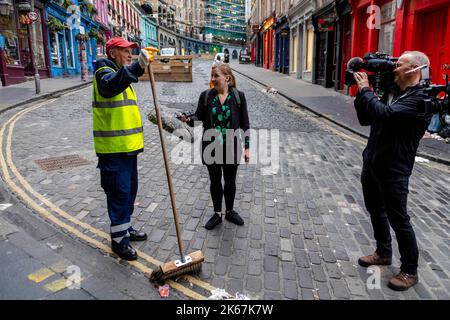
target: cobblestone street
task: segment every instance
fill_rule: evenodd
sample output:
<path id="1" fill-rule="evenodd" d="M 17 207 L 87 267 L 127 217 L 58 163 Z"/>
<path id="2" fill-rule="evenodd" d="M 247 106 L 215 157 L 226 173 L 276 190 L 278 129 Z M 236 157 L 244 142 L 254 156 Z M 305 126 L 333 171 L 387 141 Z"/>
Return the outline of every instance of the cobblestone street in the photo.
<path id="1" fill-rule="evenodd" d="M 214 287 L 224 289 L 231 294 L 242 293 L 255 299 L 450 299 L 450 200 L 448 194 L 450 179 L 448 168 L 416 163 L 411 179 L 408 207 L 419 245 L 419 284 L 407 292 L 400 293 L 387 289 L 387 282 L 398 270 L 400 263 L 395 239 L 393 265 L 381 268 L 381 288 L 367 289 L 366 280 L 372 275 L 356 264 L 359 256 L 373 253 L 375 246 L 370 220 L 364 206 L 360 182 L 363 144 L 352 133 L 336 134 L 335 129 L 316 116 L 293 107 L 285 98 L 265 92 L 265 88 L 237 74 L 237 88 L 245 93 L 248 103 L 251 129 L 279 129 L 279 169 L 263 176 L 264 164 L 241 165 L 238 172 L 235 208 L 245 220 L 245 226 L 239 227 L 226 221 L 209 232 L 203 227 L 213 213 L 206 167 L 194 164 L 172 164 L 172 172 L 186 252 L 202 249 L 206 257 L 199 278 Z M 109 234 L 109 221 L 92 139 L 91 86 L 62 97 L 21 117 L 15 125 L 11 146 L 13 163 L 32 188 L 54 205 L 78 220 Z M 154 108 L 149 82 L 135 84 L 144 123 L 145 151 L 138 159 L 139 189 L 133 216 L 134 227 L 148 233 L 149 240 L 133 245 L 152 258 L 165 262 L 179 257 L 157 126 L 147 120 L 147 114 Z M 190 83 L 157 83 L 160 102 L 165 112 L 195 109 L 201 92 L 208 87 L 211 61 L 194 60 L 194 81 Z M 88 165 L 46 172 L 34 161 L 47 158 L 75 154 L 89 161 Z M 68 224 L 108 246 L 109 241 L 64 217 Z M 168 132 L 165 140 L 172 150 L 179 141 Z M 0 115 L 2 124 L 20 110 L 14 109 Z M 131 266 L 124 266 L 130 273 L 134 271 Z"/>

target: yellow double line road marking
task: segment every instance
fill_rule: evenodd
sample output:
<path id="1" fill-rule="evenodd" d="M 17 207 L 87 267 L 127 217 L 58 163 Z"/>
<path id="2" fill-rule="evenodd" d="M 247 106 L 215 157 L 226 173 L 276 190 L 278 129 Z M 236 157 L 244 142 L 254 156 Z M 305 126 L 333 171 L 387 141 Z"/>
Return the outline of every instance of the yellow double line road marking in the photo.
<path id="1" fill-rule="evenodd" d="M 19 172 L 13 162 L 11 149 L 13 132 L 15 124 L 22 116 L 43 106 L 55 101 L 57 99 L 52 99 L 44 103 L 26 109 L 19 112 L 8 120 L 2 127 L 0 131 L 0 163 L 2 168 L 2 172 L 6 183 L 12 191 L 16 193 L 20 198 L 34 210 L 53 223 L 66 230 L 77 237 L 93 245 L 104 252 L 112 255 L 113 253 L 109 246 L 88 236 L 82 232 L 64 222 L 44 208 L 36 203 L 24 190 L 25 189 L 32 195 L 61 217 L 69 221 L 74 224 L 83 228 L 103 239 L 110 240 L 110 235 L 101 230 L 97 229 L 86 223 L 82 222 L 58 207 L 33 189 L 23 176 Z M 206 299 L 206 297 L 169 279 L 167 282 L 170 286 L 191 298 L 201 300 Z M 189 275 L 184 275 L 182 278 L 199 287 L 209 291 L 216 289 L 216 288 L 207 283 Z M 153 270 L 145 265 L 137 261 L 126 261 L 131 265 L 145 274 L 149 275 Z M 152 264 L 158 266 L 163 263 L 143 252 L 136 250 L 139 257 Z M 5 130 L 9 125 L 9 131 L 6 140 L 6 162 L 3 153 L 3 141 Z M 12 179 L 8 168 L 24 188 L 22 190 Z"/>

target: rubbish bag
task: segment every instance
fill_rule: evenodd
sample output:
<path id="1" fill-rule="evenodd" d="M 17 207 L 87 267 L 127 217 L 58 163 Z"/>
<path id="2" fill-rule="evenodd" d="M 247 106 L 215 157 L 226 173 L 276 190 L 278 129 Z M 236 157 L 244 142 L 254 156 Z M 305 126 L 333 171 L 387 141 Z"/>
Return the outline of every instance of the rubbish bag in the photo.
<path id="1" fill-rule="evenodd" d="M 440 115 L 441 114 L 437 113 L 433 115 L 427 130 L 428 131 L 431 133 L 438 133 L 442 130 L 443 126 Z"/>

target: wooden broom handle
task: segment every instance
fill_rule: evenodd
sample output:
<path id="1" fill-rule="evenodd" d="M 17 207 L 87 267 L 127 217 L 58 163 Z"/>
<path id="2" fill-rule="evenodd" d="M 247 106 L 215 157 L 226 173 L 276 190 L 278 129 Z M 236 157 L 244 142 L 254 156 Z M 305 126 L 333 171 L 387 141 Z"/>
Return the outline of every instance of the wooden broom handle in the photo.
<path id="1" fill-rule="evenodd" d="M 147 68 L 149 76 L 153 98 L 155 107 L 157 122 L 163 154 L 167 179 L 171 201 L 172 209 L 175 222 L 176 232 L 180 254 L 182 262 L 186 261 L 185 260 L 183 252 L 183 248 L 180 230 L 179 227 L 179 221 L 176 206 L 176 202 L 175 195 L 173 191 L 172 179 L 171 177 L 169 160 L 167 155 L 163 133 L 163 129 L 161 117 L 160 112 L 160 107 L 159 102 L 157 98 L 156 87 L 154 76 L 152 69 L 151 62 L 150 62 Z"/>

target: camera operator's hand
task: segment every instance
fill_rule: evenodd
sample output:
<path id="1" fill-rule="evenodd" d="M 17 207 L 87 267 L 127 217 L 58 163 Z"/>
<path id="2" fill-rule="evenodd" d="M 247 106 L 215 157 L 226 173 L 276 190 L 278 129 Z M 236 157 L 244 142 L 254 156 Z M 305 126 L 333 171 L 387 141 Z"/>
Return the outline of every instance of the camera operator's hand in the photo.
<path id="1" fill-rule="evenodd" d="M 358 86 L 358 90 L 361 92 L 363 88 L 368 88 L 370 87 L 368 77 L 366 73 L 364 72 L 355 72 L 354 75 Z"/>

